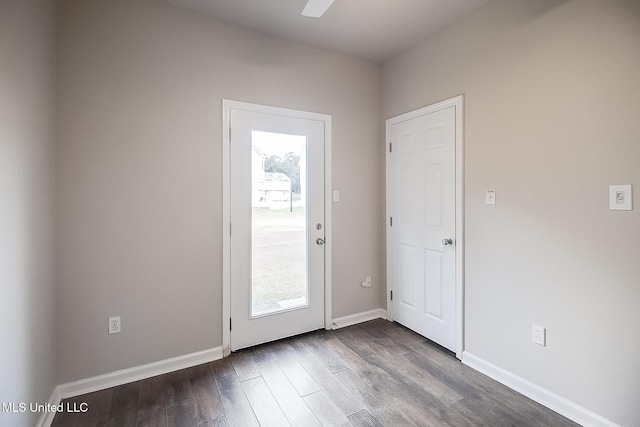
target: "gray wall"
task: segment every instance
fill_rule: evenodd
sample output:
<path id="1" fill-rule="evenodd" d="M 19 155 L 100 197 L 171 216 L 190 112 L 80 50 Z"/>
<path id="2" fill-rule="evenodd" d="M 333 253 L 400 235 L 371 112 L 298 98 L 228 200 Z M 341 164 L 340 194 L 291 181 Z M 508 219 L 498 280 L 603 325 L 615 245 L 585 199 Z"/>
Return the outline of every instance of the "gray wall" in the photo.
<path id="1" fill-rule="evenodd" d="M 640 2 L 584 0 L 550 1 L 508 0 L 489 3 L 383 67 L 383 117 L 388 118 L 462 93 L 465 97 L 466 348 L 468 352 L 574 402 L 621 425 L 640 425 L 640 368 L 640 191 Z M 634 184 L 635 208 L 632 212 L 609 211 L 608 192 L 609 184 Z M 546 349 L 531 342 L 531 323 L 547 326 L 548 342 Z M 496 188 L 497 205 L 484 205 L 484 189 Z"/>
<path id="2" fill-rule="evenodd" d="M 0 371 L 0 402 L 13 403 L 46 402 L 57 383 L 56 374 L 54 265 L 53 250 L 54 193 L 53 189 L 54 167 L 53 87 L 54 77 L 54 9 L 52 0 L 12 0 L 3 2 L 0 17 L 0 325 L 1 358 Z M 39 413 L 0 413 L 0 425 L 31 426 L 36 424 Z"/>
<path id="3" fill-rule="evenodd" d="M 57 150 L 57 209 L 58 353 L 60 382 L 67 382 L 222 345 L 222 191 L 221 104 L 223 98 L 331 114 L 333 118 L 333 184 L 341 193 L 341 201 L 333 205 L 333 315 L 339 317 L 380 307 L 383 300 L 383 158 L 380 116 L 380 66 L 291 41 L 263 36 L 207 17 L 160 4 L 137 0 L 60 0 L 58 9 Z M 122 334 L 107 336 L 107 317 L 122 316 Z M 366 290 L 359 285 L 366 275 L 372 275 L 374 287 Z"/>

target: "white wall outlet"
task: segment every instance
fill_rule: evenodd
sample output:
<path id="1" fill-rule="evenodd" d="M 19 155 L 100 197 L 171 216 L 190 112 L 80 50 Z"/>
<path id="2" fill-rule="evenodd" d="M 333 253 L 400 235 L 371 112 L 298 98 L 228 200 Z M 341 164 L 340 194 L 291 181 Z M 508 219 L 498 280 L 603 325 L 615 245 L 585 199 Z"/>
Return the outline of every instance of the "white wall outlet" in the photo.
<path id="1" fill-rule="evenodd" d="M 121 320 L 119 316 L 117 317 L 110 317 L 108 320 L 108 333 L 111 334 L 120 333 L 121 331 Z"/>
<path id="2" fill-rule="evenodd" d="M 365 281 L 361 282 L 361 286 L 367 288 L 372 286 L 371 277 L 372 276 L 366 276 Z"/>
<path id="3" fill-rule="evenodd" d="M 533 324 L 532 327 L 532 340 L 533 342 L 542 346 L 546 346 L 546 329 L 545 327 Z"/>
<path id="4" fill-rule="evenodd" d="M 339 190 L 334 190 L 333 193 L 333 201 L 335 202 L 339 202 L 340 200 L 340 194 Z"/>

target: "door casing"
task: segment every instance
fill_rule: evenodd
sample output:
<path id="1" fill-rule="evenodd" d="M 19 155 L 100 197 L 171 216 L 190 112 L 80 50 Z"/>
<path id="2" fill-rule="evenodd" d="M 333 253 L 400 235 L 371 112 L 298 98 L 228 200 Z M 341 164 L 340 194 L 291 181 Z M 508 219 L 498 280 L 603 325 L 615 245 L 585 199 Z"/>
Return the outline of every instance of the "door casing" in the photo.
<path id="1" fill-rule="evenodd" d="M 386 159 L 386 168 L 388 172 L 390 165 L 390 145 L 392 137 L 391 130 L 393 125 L 447 108 L 455 107 L 455 200 L 456 204 L 455 217 L 456 242 L 455 247 L 456 257 L 455 278 L 456 298 L 455 302 L 456 308 L 455 323 L 456 345 L 455 351 L 457 359 L 462 359 L 462 353 L 464 349 L 464 204 L 464 184 L 463 105 L 463 95 L 456 97 L 409 112 L 386 120 L 386 139 L 385 143 Z M 393 289 L 392 272 L 389 266 L 392 248 L 387 244 L 386 254 L 387 266 L 387 318 L 393 321 L 393 306 L 390 293 Z M 390 197 L 386 197 L 386 241 L 390 243 L 392 229 L 390 222 L 390 217 L 393 210 Z M 391 177 L 387 171 L 386 176 L 386 192 L 391 190 Z"/>
<path id="2" fill-rule="evenodd" d="M 236 110 L 285 116 L 320 121 L 324 122 L 324 199 L 325 203 L 324 216 L 325 245 L 324 280 L 324 325 L 326 329 L 330 329 L 332 322 L 331 291 L 332 287 L 331 274 L 332 235 L 331 204 L 331 138 L 332 132 L 330 115 L 230 100 L 223 99 L 223 142 L 222 146 L 223 164 L 223 198 L 222 202 L 223 210 L 223 301 L 222 319 L 223 355 L 228 356 L 231 351 L 230 347 L 231 307 L 231 211 L 230 207 L 231 195 L 231 176 L 230 171 L 231 157 L 231 111 Z"/>

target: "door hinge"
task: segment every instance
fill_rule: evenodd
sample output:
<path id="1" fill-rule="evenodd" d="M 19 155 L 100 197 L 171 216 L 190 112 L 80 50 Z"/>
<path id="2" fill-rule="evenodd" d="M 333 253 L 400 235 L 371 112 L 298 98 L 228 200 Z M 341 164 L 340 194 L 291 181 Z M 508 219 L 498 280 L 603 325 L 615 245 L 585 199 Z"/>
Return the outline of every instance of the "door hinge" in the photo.
<path id="1" fill-rule="evenodd" d="M 392 153 L 392 142 L 390 142 L 389 145 L 389 152 Z"/>
<path id="2" fill-rule="evenodd" d="M 230 332 L 232 329 L 232 320 L 230 317 L 229 323 L 230 327 Z"/>
<path id="3" fill-rule="evenodd" d="M 229 234 L 231 237 L 232 233 L 232 225 L 230 222 L 229 230 Z"/>
<path id="4" fill-rule="evenodd" d="M 390 225 L 392 228 L 393 224 L 393 219 L 394 218 L 390 217 Z"/>
<path id="5" fill-rule="evenodd" d="M 390 300 L 393 301 L 393 292 L 391 289 L 390 294 Z"/>

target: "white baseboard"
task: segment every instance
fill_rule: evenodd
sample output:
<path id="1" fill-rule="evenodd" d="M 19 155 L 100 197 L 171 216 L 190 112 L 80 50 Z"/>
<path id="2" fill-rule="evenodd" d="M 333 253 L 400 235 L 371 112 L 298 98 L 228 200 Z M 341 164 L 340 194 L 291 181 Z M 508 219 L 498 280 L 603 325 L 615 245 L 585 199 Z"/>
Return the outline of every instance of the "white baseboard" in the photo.
<path id="1" fill-rule="evenodd" d="M 349 326 L 368 321 L 380 318 L 385 319 L 387 318 L 386 310 L 382 309 L 376 309 L 368 311 L 359 313 L 334 319 L 333 318 L 332 325 L 332 329 L 337 329 Z"/>
<path id="2" fill-rule="evenodd" d="M 465 351 L 463 352 L 462 363 L 484 374 L 521 394 L 583 426 L 596 427 L 621 427 L 603 417 L 529 381 L 501 368 Z"/>
<path id="3" fill-rule="evenodd" d="M 35 427 L 48 427 L 51 425 L 56 414 L 56 412 L 43 412 L 38 421 Z M 49 407 L 57 406 L 61 403 L 61 398 L 58 392 L 57 386 L 53 391 L 47 403 L 48 403 Z"/>
<path id="4" fill-rule="evenodd" d="M 106 374 L 84 379 L 77 381 L 60 385 L 56 388 L 61 399 L 92 392 L 144 379 L 182 369 L 217 360 L 222 358 L 222 347 L 215 348 L 201 351 L 155 362 Z"/>
<path id="5" fill-rule="evenodd" d="M 62 399 L 89 393 L 175 371 L 221 359 L 223 355 L 223 350 L 221 346 L 210 349 L 192 353 L 110 373 L 59 385 L 53 391 L 48 403 L 54 406 L 59 405 Z M 49 427 L 53 420 L 55 412 L 43 413 L 36 427 Z"/>

